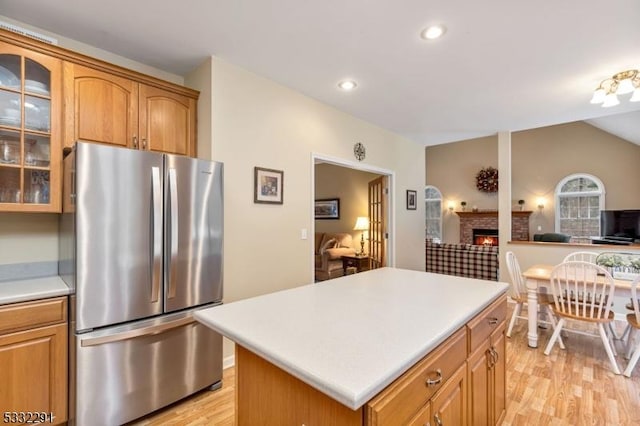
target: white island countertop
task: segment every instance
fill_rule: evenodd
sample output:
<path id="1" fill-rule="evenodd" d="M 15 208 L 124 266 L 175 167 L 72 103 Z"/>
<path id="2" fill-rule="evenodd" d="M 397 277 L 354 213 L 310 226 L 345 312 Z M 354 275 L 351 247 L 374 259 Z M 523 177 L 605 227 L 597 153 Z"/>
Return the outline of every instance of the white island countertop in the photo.
<path id="1" fill-rule="evenodd" d="M 504 283 L 458 277 L 392 268 L 382 268 L 269 294 L 198 311 L 194 315 L 196 319 L 308 384 L 354 410 L 359 408 L 507 290 L 508 285 Z"/>

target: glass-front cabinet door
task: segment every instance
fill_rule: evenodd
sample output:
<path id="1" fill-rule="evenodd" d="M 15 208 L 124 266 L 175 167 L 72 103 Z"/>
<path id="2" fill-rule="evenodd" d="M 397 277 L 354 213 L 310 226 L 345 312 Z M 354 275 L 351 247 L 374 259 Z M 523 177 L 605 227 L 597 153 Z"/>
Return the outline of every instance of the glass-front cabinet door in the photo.
<path id="1" fill-rule="evenodd" d="M 61 96 L 61 60 L 0 42 L 0 211 L 30 211 L 55 212 L 60 211 L 60 180 L 61 159 L 60 138 Z"/>

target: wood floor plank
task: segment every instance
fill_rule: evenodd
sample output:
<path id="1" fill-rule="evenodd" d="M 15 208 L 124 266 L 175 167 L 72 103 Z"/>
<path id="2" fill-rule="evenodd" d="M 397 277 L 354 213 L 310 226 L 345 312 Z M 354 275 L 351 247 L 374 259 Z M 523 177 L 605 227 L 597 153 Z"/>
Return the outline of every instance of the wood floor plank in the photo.
<path id="1" fill-rule="evenodd" d="M 640 367 L 636 368 L 630 379 L 613 373 L 601 341 L 599 337 L 591 337 L 570 333 L 563 338 L 567 349 L 563 351 L 556 346 L 548 357 L 542 353 L 552 331 L 540 329 L 539 348 L 534 349 L 527 347 L 527 326 L 525 321 L 519 321 L 507 343 L 507 408 L 503 426 L 554 425 L 562 426 L 585 425 L 640 425 Z M 215 391 L 204 391 L 130 424 L 138 426 L 180 425 L 199 426 L 203 425 L 230 426 L 234 424 L 235 397 L 235 368 L 224 369 L 222 389 Z M 618 362 L 623 369 L 626 365 L 622 346 L 618 345 Z M 624 324 L 617 324 L 621 331 Z"/>

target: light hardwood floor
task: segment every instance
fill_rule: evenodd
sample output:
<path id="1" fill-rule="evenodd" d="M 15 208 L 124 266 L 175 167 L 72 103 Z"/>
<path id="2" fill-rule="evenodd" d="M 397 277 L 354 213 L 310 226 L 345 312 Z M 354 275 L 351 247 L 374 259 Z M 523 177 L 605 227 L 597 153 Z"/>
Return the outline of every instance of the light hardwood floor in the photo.
<path id="1" fill-rule="evenodd" d="M 539 349 L 527 348 L 526 322 L 521 319 L 514 329 L 511 338 L 507 339 L 507 410 L 504 425 L 640 425 L 640 367 L 636 368 L 631 379 L 613 374 L 600 338 L 571 334 L 564 338 L 566 351 L 555 347 L 549 357 L 542 354 L 552 330 L 540 330 Z M 234 407 L 234 368 L 224 369 L 223 388 L 215 392 L 204 391 L 132 424 L 137 426 L 158 425 L 213 425 L 228 426 L 233 425 Z M 622 348 L 618 345 L 618 362 L 623 369 L 627 362 L 622 356 Z"/>

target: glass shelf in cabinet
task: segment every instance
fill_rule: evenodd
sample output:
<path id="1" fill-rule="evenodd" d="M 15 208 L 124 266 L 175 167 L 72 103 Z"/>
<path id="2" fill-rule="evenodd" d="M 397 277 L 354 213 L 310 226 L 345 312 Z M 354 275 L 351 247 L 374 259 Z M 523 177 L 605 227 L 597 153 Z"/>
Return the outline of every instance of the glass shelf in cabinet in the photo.
<path id="1" fill-rule="evenodd" d="M 50 132 L 50 100 L 31 96 L 25 96 L 24 108 L 25 124 L 26 129 L 44 132 Z"/>
<path id="2" fill-rule="evenodd" d="M 49 70 L 42 65 L 26 57 L 25 64 L 25 75 L 24 90 L 31 93 L 48 96 L 50 95 L 50 88 L 51 74 Z"/>

